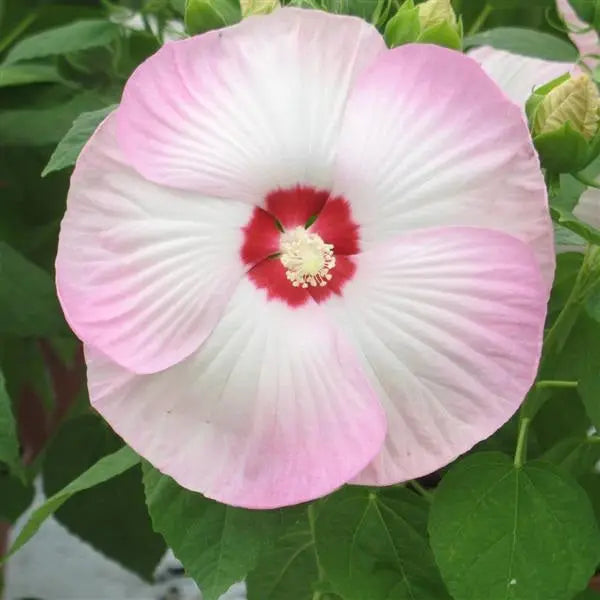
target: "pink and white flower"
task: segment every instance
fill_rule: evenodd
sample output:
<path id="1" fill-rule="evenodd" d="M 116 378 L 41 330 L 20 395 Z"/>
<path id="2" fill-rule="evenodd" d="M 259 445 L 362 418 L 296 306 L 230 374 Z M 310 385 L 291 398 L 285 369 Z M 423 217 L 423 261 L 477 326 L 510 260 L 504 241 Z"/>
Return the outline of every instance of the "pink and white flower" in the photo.
<path id="1" fill-rule="evenodd" d="M 223 502 L 257 509 L 287 505 L 319 497 L 346 483 L 385 485 L 424 475 L 444 465 L 493 432 L 514 413 L 534 379 L 540 351 L 546 301 L 554 266 L 553 242 L 543 179 L 522 115 L 470 57 L 431 45 L 408 45 L 388 51 L 378 31 L 359 19 L 296 9 L 281 9 L 268 16 L 252 17 L 231 28 L 168 44 L 139 67 L 127 84 L 120 107 L 100 126 L 80 157 L 72 179 L 57 257 L 57 287 L 67 319 L 86 347 L 90 396 L 94 406 L 133 448 L 182 485 Z"/>

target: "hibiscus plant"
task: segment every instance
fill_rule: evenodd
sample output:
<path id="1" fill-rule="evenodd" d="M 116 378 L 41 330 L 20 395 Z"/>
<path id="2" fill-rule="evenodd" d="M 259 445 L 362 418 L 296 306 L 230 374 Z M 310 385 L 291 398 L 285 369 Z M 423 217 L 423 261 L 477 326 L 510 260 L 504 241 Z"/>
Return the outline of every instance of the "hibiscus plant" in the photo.
<path id="1" fill-rule="evenodd" d="M 8 581 L 12 559 L 50 516 L 107 557 L 148 581 L 169 547 L 207 600 L 217 600 L 239 581 L 250 600 L 600 600 L 600 247 L 600 2 L 575 0 L 0 0 L 0 558 Z"/>

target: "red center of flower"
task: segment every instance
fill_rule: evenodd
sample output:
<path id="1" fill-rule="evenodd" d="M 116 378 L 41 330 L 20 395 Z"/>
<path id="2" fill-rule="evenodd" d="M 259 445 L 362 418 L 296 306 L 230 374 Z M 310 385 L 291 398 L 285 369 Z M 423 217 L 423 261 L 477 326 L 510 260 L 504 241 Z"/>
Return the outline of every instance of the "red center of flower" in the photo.
<path id="1" fill-rule="evenodd" d="M 312 298 L 319 303 L 333 294 L 341 295 L 344 284 L 355 274 L 356 267 L 351 255 L 359 252 L 358 226 L 352 221 L 350 205 L 343 197 L 331 197 L 329 192 L 305 186 L 297 186 L 289 189 L 279 189 L 267 195 L 264 207 L 255 209 L 250 220 L 243 229 L 244 239 L 240 254 L 243 261 L 249 268 L 248 276 L 257 287 L 266 290 L 268 299 L 281 299 L 291 306 L 300 306 Z"/>

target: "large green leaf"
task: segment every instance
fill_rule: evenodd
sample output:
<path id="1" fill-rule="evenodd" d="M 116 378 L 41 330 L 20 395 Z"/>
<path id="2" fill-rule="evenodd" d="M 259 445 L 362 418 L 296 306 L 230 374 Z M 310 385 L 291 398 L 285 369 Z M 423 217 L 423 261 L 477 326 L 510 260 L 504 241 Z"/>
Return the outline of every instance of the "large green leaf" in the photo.
<path id="1" fill-rule="evenodd" d="M 540 459 L 549 462 L 558 467 L 573 477 L 578 478 L 592 471 L 595 465 L 600 459 L 600 445 L 591 440 L 592 439 L 585 435 L 580 437 L 567 437 L 563 439 L 543 454 Z"/>
<path id="2" fill-rule="evenodd" d="M 600 558 L 600 534 L 589 500 L 582 488 L 556 468 L 541 462 L 531 462 L 517 469 L 510 458 L 500 453 L 481 453 L 469 456 L 452 467 L 444 477 L 434 496 L 429 525 L 432 546 L 444 579 L 455 600 L 572 600 L 573 596 L 585 588 Z"/>
<path id="3" fill-rule="evenodd" d="M 170 478 L 164 475 L 145 463 L 143 469 L 147 504 L 155 530 L 162 534 L 166 541 L 183 565 L 188 575 L 192 577 L 202 590 L 204 600 L 216 600 L 233 584 L 243 579 L 257 564 L 260 552 L 271 543 L 273 534 L 277 529 L 280 519 L 280 511 L 253 511 L 220 504 L 180 487 Z"/>
<path id="4" fill-rule="evenodd" d="M 10 523 L 14 523 L 21 514 L 26 510 L 33 500 L 34 494 L 34 490 L 32 486 L 26 484 L 18 478 L 7 473 L 0 473 L 0 521 L 4 520 Z"/>
<path id="5" fill-rule="evenodd" d="M 246 581 L 248 600 L 313 600 L 315 591 L 315 584 L 319 579 L 319 575 L 313 534 L 305 511 L 298 519 L 293 521 L 267 550 L 263 553 L 257 566 L 248 576 Z"/>
<path id="6" fill-rule="evenodd" d="M 583 592 L 575 597 L 573 600 L 600 600 L 600 592 L 590 589 L 588 589 Z"/>
<path id="7" fill-rule="evenodd" d="M 90 544 L 105 555 L 150 581 L 158 563 L 166 550 L 163 539 L 153 531 L 146 507 L 140 467 L 135 467 L 88 490 L 83 490 L 56 511 L 55 517 L 73 533 Z M 123 444 L 101 418 L 93 415 L 85 415 L 67 422 L 49 446 L 43 466 L 44 493 L 51 496 L 104 456 L 118 449 Z"/>
<path id="8" fill-rule="evenodd" d="M 43 146 L 58 143 L 68 131 L 77 117 L 82 113 L 100 109 L 114 102 L 114 97 L 89 90 L 80 93 L 65 101 L 49 107 L 6 110 L 0 112 L 0 144 L 12 145 Z"/>
<path id="9" fill-rule="evenodd" d="M 57 299 L 53 280 L 50 275 L 29 261 L 5 243 L 0 241 L 0 333 L 22 336 L 50 336 L 63 334 L 68 331 Z"/>
<path id="10" fill-rule="evenodd" d="M 424 499 L 403 487 L 384 488 L 374 491 L 361 487 L 342 489 L 325 500 L 318 514 L 315 527 L 317 552 L 322 566 L 335 589 L 347 600 L 444 600 L 449 598 L 441 579 L 428 544 L 426 529 L 428 506 Z"/>
<path id="11" fill-rule="evenodd" d="M 586 492 L 591 502 L 597 520 L 600 522 L 600 474 L 596 472 L 594 473 L 589 473 L 579 478 L 578 482 Z"/>
<path id="12" fill-rule="evenodd" d="M 62 79 L 57 69 L 54 65 L 33 64 L 10 64 L 8 65 L 0 65 L 0 88 L 23 85 L 34 83 L 44 83 L 61 81 Z"/>
<path id="13" fill-rule="evenodd" d="M 97 127 L 117 105 L 112 105 L 105 108 L 90 112 L 83 113 L 76 118 L 71 128 L 55 149 L 42 173 L 42 178 L 52 172 L 74 165 L 79 154 L 83 147 Z"/>
<path id="14" fill-rule="evenodd" d="M 37 33 L 25 38 L 14 45 L 5 58 L 5 64 L 54 55 L 61 55 L 81 50 L 107 45 L 114 41 L 119 34 L 119 26 L 105 19 L 90 19 L 77 21 L 58 27 Z"/>
<path id="15" fill-rule="evenodd" d="M 590 418 L 597 431 L 600 431 L 600 368 L 590 365 L 590 371 L 581 378 L 578 383 L 578 390 Z"/>
<path id="16" fill-rule="evenodd" d="M 600 600 L 600 592 L 590 589 L 589 589 L 576 596 L 577 597 L 573 600 Z"/>
<path id="17" fill-rule="evenodd" d="M 465 38 L 464 43 L 465 47 L 469 47 L 485 45 L 523 55 L 536 57 L 548 60 L 571 62 L 575 62 L 579 56 L 575 47 L 562 39 L 552 35 L 531 29 L 515 27 L 497 27 Z"/>
<path id="18" fill-rule="evenodd" d="M 139 463 L 140 459 L 129 447 L 124 447 L 116 452 L 104 457 L 64 488 L 46 500 L 46 502 L 34 511 L 12 545 L 9 555 L 17 551 L 35 534 L 46 519 L 75 494 L 98 485 L 126 471 Z"/>
<path id="19" fill-rule="evenodd" d="M 19 462 L 19 443 L 16 430 L 16 425 L 12 410 L 11 399 L 6 389 L 4 375 L 0 371 L 0 462 L 6 463 L 11 470 L 17 469 Z"/>

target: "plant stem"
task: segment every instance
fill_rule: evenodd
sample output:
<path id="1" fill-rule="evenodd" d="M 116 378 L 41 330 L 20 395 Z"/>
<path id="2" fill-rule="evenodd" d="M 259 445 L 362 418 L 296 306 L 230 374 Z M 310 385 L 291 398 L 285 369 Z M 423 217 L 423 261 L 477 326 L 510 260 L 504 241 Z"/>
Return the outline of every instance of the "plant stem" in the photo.
<path id="1" fill-rule="evenodd" d="M 575 381 L 550 380 L 542 380 L 535 383 L 536 388 L 576 388 L 579 382 Z"/>
<path id="2" fill-rule="evenodd" d="M 580 173 L 570 173 L 570 175 L 583 184 L 589 187 L 600 189 L 600 182 L 595 181 Z"/>
<path id="3" fill-rule="evenodd" d="M 588 245 L 585 250 L 584 259 L 570 294 L 558 317 L 546 335 L 544 341 L 544 350 L 547 357 L 561 350 L 564 343 L 576 321 L 580 311 L 586 300 L 588 295 L 594 286 L 594 281 L 590 282 L 590 273 L 593 279 L 598 275 L 590 272 L 595 270 L 595 263 L 599 258 L 600 248 L 592 245 Z"/>
<path id="4" fill-rule="evenodd" d="M 482 10 L 476 18 L 466 35 L 469 36 L 473 35 L 479 31 L 482 27 L 493 9 L 492 4 L 486 3 Z"/>
<path id="5" fill-rule="evenodd" d="M 600 247 L 588 244 L 585 251 L 584 258 L 569 296 L 558 317 L 552 326 L 547 332 L 544 339 L 543 354 L 540 364 L 539 372 L 542 377 L 553 370 L 555 363 L 581 312 L 589 295 L 595 291 L 600 285 Z M 576 387 L 572 384 L 567 386 L 553 385 L 548 382 L 539 382 L 543 385 L 534 385 L 522 405 L 520 413 L 522 418 L 532 419 L 550 396 L 552 387 Z"/>
<path id="6" fill-rule="evenodd" d="M 514 459 L 514 464 L 516 468 L 522 467 L 526 459 L 527 443 L 527 434 L 531 419 L 527 417 L 521 417 L 519 425 L 518 439 Z"/>
<path id="7" fill-rule="evenodd" d="M 307 508 L 307 513 L 309 525 L 313 541 L 315 557 L 318 573 L 318 583 L 324 582 L 325 578 L 325 572 L 320 563 L 316 547 L 315 522 L 316 522 L 315 507 L 315 503 L 310 503 Z M 321 600 L 322 596 L 321 592 L 316 589 L 312 596 L 312 600 Z"/>
<path id="8" fill-rule="evenodd" d="M 412 487 L 430 503 L 432 502 L 433 498 L 433 494 L 421 485 L 418 481 L 414 480 L 410 480 L 409 483 Z"/>

